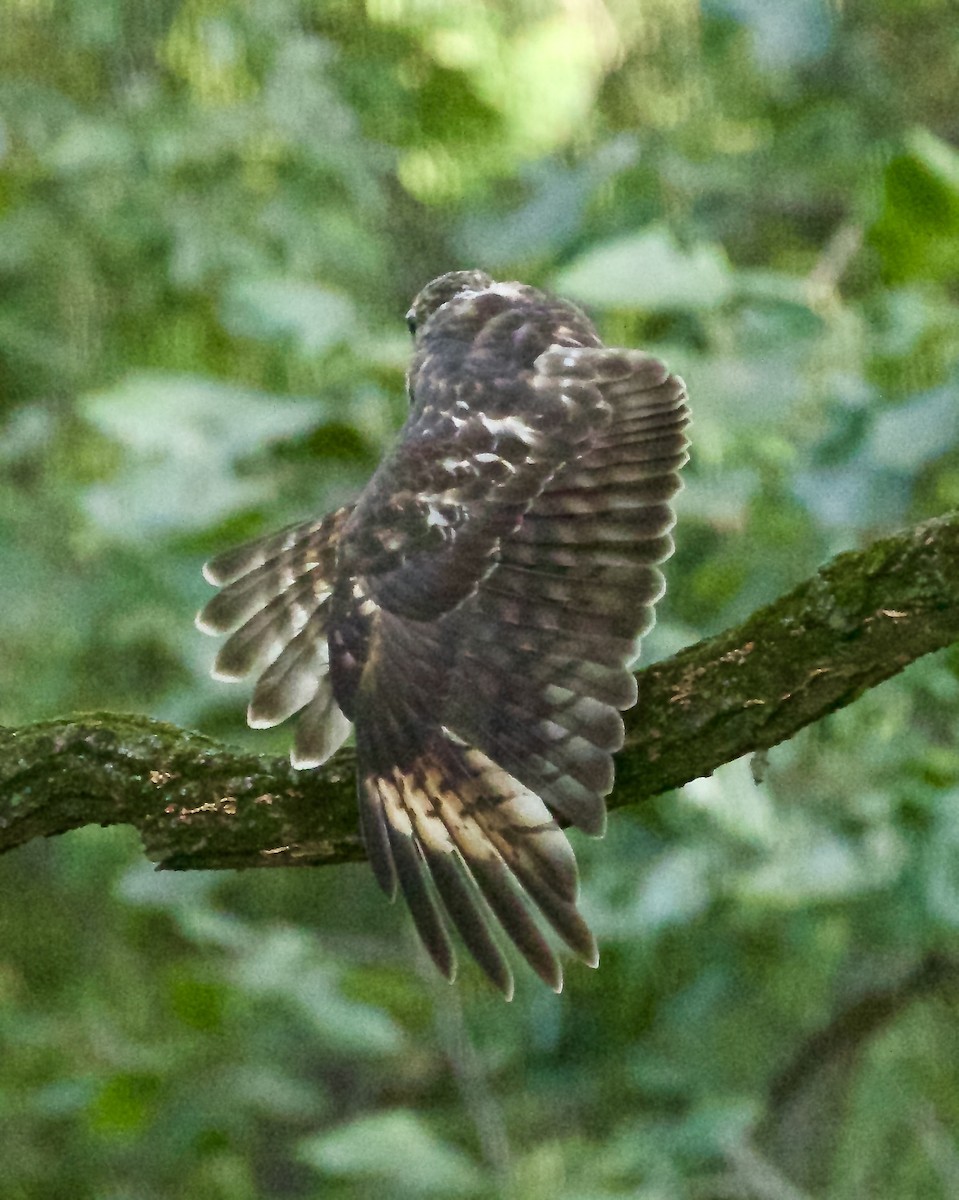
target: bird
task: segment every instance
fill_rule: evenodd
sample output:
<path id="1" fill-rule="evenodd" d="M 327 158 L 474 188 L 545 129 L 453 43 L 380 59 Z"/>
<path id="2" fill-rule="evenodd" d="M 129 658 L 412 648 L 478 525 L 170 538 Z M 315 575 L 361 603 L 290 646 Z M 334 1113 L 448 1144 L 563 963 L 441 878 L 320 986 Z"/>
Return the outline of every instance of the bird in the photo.
<path id="1" fill-rule="evenodd" d="M 196 617 L 202 632 L 229 635 L 216 656 L 212 674 L 227 680 L 256 676 L 247 716 L 250 727 L 271 727 L 298 715 L 291 753 L 294 768 L 316 768 L 355 734 L 359 824 L 375 879 L 390 898 L 401 892 L 423 945 L 442 975 L 452 982 L 457 965 L 451 927 L 493 985 L 510 1000 L 515 982 L 504 938 L 549 987 L 561 992 L 564 970 L 558 942 L 589 966 L 598 965 L 597 941 L 578 908 L 578 868 L 565 828 L 603 835 L 615 753 L 624 743 L 623 713 L 638 699 L 632 667 L 665 586 L 659 566 L 673 551 L 674 499 L 688 455 L 686 386 L 656 357 L 643 351 L 606 347 L 579 306 L 527 284 L 496 281 L 482 270 L 457 270 L 442 275 L 422 288 L 405 317 L 414 343 L 406 384 L 410 410 L 397 438 L 354 503 L 227 551 L 205 564 L 205 578 L 220 589 Z"/>

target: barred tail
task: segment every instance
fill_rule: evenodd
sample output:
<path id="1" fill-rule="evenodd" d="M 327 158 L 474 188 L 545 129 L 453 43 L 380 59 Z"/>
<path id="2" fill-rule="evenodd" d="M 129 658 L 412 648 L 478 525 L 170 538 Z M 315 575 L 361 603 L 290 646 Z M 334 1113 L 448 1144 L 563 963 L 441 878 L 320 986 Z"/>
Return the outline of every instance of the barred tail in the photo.
<path id="1" fill-rule="evenodd" d="M 574 853 L 543 801 L 480 752 L 469 747 L 445 729 L 427 731 L 417 752 L 395 747 L 405 766 L 370 766 L 391 756 L 390 740 L 397 728 L 358 724 L 358 791 L 361 822 L 373 871 L 384 890 L 392 897 L 398 886 L 411 911 L 419 936 L 441 973 L 451 981 L 455 974 L 455 958 L 441 906 L 487 977 L 510 999 L 514 981 L 506 958 L 490 929 L 496 920 L 537 974 L 557 992 L 564 979 L 558 955 L 533 916 L 534 907 L 578 956 L 594 967 L 599 962 L 595 940 L 576 907 L 578 883 Z"/>

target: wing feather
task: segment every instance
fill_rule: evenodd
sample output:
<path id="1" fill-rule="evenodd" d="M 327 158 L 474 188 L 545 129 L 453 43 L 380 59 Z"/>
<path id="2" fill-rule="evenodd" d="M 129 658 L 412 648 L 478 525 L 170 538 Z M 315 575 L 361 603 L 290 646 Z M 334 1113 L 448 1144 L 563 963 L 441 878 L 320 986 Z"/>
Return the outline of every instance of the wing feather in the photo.
<path id="1" fill-rule="evenodd" d="M 214 586 L 223 587 L 267 564 L 281 562 L 285 555 L 305 545 L 320 545 L 328 540 L 336 526 L 342 522 L 344 510 L 339 510 L 320 519 L 291 525 L 275 533 L 247 541 L 208 561 L 203 568 L 204 577 Z"/>
<path id="2" fill-rule="evenodd" d="M 636 682 L 628 668 L 665 585 L 658 566 L 672 551 L 673 500 L 687 455 L 685 385 L 651 354 L 602 347 L 587 320 L 573 307 L 518 284 L 495 284 L 480 272 L 437 280 L 414 304 L 415 319 L 425 321 L 410 373 L 411 413 L 399 439 L 353 507 L 251 542 L 210 561 L 204 573 L 222 589 L 197 618 L 203 630 L 229 634 L 217 658 L 216 672 L 233 679 L 260 670 L 247 715 L 252 726 L 274 725 L 299 712 L 292 758 L 297 767 L 318 764 L 338 747 L 356 722 L 359 820 L 375 877 L 388 896 L 402 892 L 422 942 L 441 973 L 450 980 L 457 970 L 448 920 L 489 979 L 508 998 L 514 990 L 511 969 L 497 935 L 502 930 L 537 974 L 557 991 L 562 987 L 562 965 L 544 924 L 586 963 L 597 964 L 596 942 L 578 910 L 576 858 L 557 819 L 600 834 L 613 777 L 612 754 L 624 741 L 621 711 L 636 701 Z"/>
<path id="3" fill-rule="evenodd" d="M 303 630 L 289 641 L 272 665 L 257 680 L 248 709 L 247 720 L 251 728 L 268 728 L 279 724 L 308 705 L 316 695 L 322 678 L 328 673 L 328 651 L 325 638 L 317 638 L 315 629 L 311 627 Z"/>
<path id="4" fill-rule="evenodd" d="M 207 578 L 224 586 L 196 617 L 202 631 L 230 634 L 218 652 L 212 673 L 219 678 L 237 679 L 261 670 L 246 714 L 251 727 L 271 727 L 302 711 L 292 756 L 295 765 L 319 765 L 342 744 L 352 727 L 337 705 L 328 679 L 329 663 L 327 639 L 330 616 L 330 598 L 335 581 L 337 544 L 351 509 L 344 508 L 318 521 L 306 522 L 250 542 L 212 560 L 205 568 Z"/>
<path id="5" fill-rule="evenodd" d="M 312 579 L 307 579 L 301 586 L 275 595 L 233 632 L 220 649 L 214 662 L 213 673 L 215 677 L 226 680 L 237 680 L 275 661 L 287 644 L 299 635 L 310 622 L 314 633 L 324 634 L 329 613 L 325 604 L 328 594 L 323 583 L 318 591 Z"/>
<path id="6" fill-rule="evenodd" d="M 665 586 L 657 565 L 671 552 L 672 498 L 681 486 L 677 471 L 686 458 L 685 385 L 652 357 L 594 348 L 580 350 L 559 347 L 541 356 L 537 363 L 549 378 L 564 370 L 593 381 L 611 408 L 610 421 L 548 483 L 532 501 L 519 526 L 503 540 L 496 565 L 459 616 L 458 647 L 447 714 L 449 726 L 545 799 L 554 812 L 588 832 L 601 832 L 606 818 L 603 797 L 612 786 L 612 751 L 622 743 L 622 724 L 617 709 L 633 703 L 636 685 L 625 669 L 635 654 L 637 638 L 652 624 L 652 607 Z"/>
<path id="7" fill-rule="evenodd" d="M 296 726 L 291 757 L 292 765 L 299 769 L 314 768 L 320 766 L 340 748 L 352 731 L 352 724 L 343 713 L 334 697 L 330 677 L 326 675 L 320 678 L 314 697 L 304 708 Z"/>

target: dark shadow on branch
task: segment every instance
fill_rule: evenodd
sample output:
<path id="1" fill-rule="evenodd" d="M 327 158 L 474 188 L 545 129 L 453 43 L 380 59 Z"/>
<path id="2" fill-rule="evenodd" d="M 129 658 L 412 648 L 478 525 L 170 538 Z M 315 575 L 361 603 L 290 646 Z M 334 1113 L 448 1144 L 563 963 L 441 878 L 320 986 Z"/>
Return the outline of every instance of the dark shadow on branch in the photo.
<path id="1" fill-rule="evenodd" d="M 910 662 L 959 639 L 959 514 L 952 514 L 840 556 L 799 587 L 735 627 L 639 672 L 639 704 L 627 717 L 627 744 L 618 758 L 617 785 L 609 800 L 611 809 L 631 804 L 681 785 L 751 751 L 769 748 L 903 669 Z M 294 772 L 287 760 L 235 751 L 202 736 L 139 715 L 93 714 L 0 731 L 0 851 L 89 824 L 131 824 L 140 831 L 147 854 L 165 869 L 334 864 L 364 857 L 356 825 L 352 752 L 346 748 L 319 771 Z"/>

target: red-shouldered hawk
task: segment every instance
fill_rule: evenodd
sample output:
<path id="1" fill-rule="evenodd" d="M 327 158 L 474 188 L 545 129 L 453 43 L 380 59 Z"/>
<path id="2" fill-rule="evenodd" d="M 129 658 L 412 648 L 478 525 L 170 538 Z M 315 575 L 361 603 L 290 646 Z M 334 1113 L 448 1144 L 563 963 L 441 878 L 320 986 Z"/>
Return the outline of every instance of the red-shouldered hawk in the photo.
<path id="1" fill-rule="evenodd" d="M 442 275 L 417 296 L 407 316 L 415 341 L 408 381 L 410 411 L 399 437 L 354 505 L 229 551 L 206 565 L 206 578 L 222 589 L 197 617 L 204 632 L 231 634 L 216 657 L 215 676 L 232 679 L 258 672 L 248 715 L 251 727 L 273 726 L 299 713 L 291 759 L 296 767 L 317 767 L 355 730 L 360 822 L 374 876 L 391 897 L 401 889 L 426 949 L 448 980 L 456 970 L 447 917 L 491 981 L 510 997 L 513 975 L 493 931 L 497 923 L 540 977 L 557 991 L 562 987 L 561 961 L 533 914 L 535 910 L 585 963 L 598 963 L 596 942 L 577 909 L 577 863 L 560 823 L 601 835 L 623 726 L 620 712 L 636 702 L 636 685 L 629 668 L 665 586 L 657 567 L 671 552 L 672 499 L 687 457 L 685 384 L 656 359 L 639 351 L 605 348 L 585 315 L 571 304 L 519 283 L 498 283 L 479 270 Z"/>

